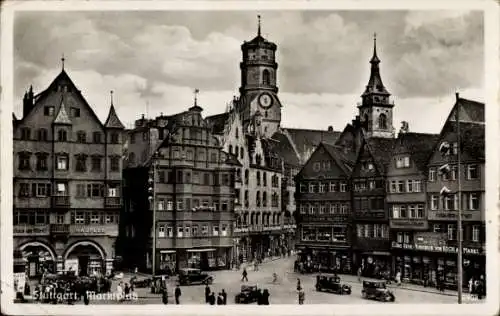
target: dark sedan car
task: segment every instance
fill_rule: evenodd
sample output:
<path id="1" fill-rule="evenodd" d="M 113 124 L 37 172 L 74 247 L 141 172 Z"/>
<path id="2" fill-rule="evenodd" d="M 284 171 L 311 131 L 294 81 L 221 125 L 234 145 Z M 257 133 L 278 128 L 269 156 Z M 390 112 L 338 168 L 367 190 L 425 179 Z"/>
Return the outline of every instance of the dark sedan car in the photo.
<path id="1" fill-rule="evenodd" d="M 342 284 L 340 277 L 335 275 L 331 276 L 327 275 L 320 275 L 322 276 L 317 276 L 316 281 L 316 290 L 321 291 L 330 292 L 342 295 L 347 293 L 347 295 L 351 294 L 351 286 L 346 284 Z"/>
<path id="2" fill-rule="evenodd" d="M 235 297 L 235 303 L 238 304 L 250 304 L 256 302 L 257 302 L 259 294 L 257 285 L 243 285 L 242 284 L 240 293 L 238 293 Z"/>
<path id="3" fill-rule="evenodd" d="M 179 272 L 178 278 L 180 285 L 185 285 L 208 284 L 212 284 L 213 282 L 213 277 L 205 273 L 201 272 L 202 271 L 198 269 L 188 268 L 183 268 L 185 269 L 180 269 Z"/>
<path id="4" fill-rule="evenodd" d="M 394 302 L 395 298 L 394 293 L 388 289 L 387 289 L 385 281 L 363 281 L 362 297 L 368 299 L 373 299 L 385 302 Z"/>

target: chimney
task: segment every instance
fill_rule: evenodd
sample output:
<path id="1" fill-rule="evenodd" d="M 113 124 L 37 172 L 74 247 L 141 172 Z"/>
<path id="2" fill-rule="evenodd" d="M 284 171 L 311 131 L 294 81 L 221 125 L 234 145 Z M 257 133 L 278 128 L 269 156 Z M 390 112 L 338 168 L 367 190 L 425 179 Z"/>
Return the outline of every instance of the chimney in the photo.
<path id="1" fill-rule="evenodd" d="M 333 126 L 328 126 L 328 132 L 330 132 L 330 133 L 334 131 L 333 128 Z"/>

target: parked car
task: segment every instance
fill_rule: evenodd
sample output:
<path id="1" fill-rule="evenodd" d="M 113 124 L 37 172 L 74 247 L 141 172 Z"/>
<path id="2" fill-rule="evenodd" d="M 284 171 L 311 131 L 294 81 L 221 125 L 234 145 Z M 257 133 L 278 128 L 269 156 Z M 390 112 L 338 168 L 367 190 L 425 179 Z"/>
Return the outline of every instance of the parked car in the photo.
<path id="1" fill-rule="evenodd" d="M 184 268 L 179 270 L 178 280 L 179 280 L 180 285 L 184 285 L 207 284 L 212 284 L 213 282 L 213 277 L 209 275 L 206 273 L 201 272 L 201 270 L 192 268 Z"/>
<path id="2" fill-rule="evenodd" d="M 336 275 L 318 275 L 316 278 L 316 290 L 321 291 L 330 292 L 342 295 L 344 294 L 351 295 L 351 286 L 346 284 L 342 284 L 340 278 Z"/>
<path id="3" fill-rule="evenodd" d="M 134 285 L 134 287 L 139 288 L 147 288 L 153 285 L 153 279 L 157 282 L 163 278 L 167 279 L 170 277 L 167 275 L 157 275 L 153 278 L 154 277 L 146 277 L 140 278 L 136 276 L 134 276 L 130 279 L 130 283 Z"/>
<path id="4" fill-rule="evenodd" d="M 235 303 L 238 304 L 250 304 L 258 301 L 258 287 L 255 285 L 243 285 L 242 284 L 240 293 L 238 293 L 235 297 Z"/>
<path id="5" fill-rule="evenodd" d="M 373 299 L 385 302 L 395 302 L 395 297 L 393 292 L 386 288 L 386 281 L 363 281 L 362 297 L 368 299 Z"/>

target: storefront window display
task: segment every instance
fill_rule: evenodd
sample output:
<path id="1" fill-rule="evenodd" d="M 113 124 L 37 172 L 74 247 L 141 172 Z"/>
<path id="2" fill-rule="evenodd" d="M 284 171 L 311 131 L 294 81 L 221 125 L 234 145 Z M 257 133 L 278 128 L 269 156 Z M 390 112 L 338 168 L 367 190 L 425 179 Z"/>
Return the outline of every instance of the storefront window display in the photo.
<path id="1" fill-rule="evenodd" d="M 168 272 L 172 273 L 175 271 L 176 261 L 176 254 L 174 253 L 161 253 L 160 260 L 160 269 L 163 270 L 168 273 Z"/>
<path id="2" fill-rule="evenodd" d="M 413 282 L 417 282 L 422 280 L 423 270 L 421 257 L 419 256 L 414 256 L 413 259 L 413 265 L 412 274 L 411 278 Z"/>

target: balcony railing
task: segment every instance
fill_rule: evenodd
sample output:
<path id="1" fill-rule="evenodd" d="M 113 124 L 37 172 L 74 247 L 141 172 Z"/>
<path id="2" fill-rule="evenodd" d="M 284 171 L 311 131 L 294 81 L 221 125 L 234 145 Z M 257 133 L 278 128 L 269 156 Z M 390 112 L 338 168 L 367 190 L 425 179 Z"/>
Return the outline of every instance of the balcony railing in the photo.
<path id="1" fill-rule="evenodd" d="M 119 197 L 106 197 L 105 200 L 105 205 L 108 207 L 117 207 L 121 206 L 121 198 Z"/>
<path id="2" fill-rule="evenodd" d="M 54 207 L 57 208 L 66 208 L 70 206 L 70 196 L 52 196 L 52 202 Z"/>
<path id="3" fill-rule="evenodd" d="M 51 234 L 60 235 L 64 235 L 69 234 L 70 230 L 70 225 L 68 224 L 51 224 L 50 227 L 50 232 Z"/>

